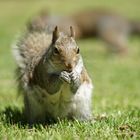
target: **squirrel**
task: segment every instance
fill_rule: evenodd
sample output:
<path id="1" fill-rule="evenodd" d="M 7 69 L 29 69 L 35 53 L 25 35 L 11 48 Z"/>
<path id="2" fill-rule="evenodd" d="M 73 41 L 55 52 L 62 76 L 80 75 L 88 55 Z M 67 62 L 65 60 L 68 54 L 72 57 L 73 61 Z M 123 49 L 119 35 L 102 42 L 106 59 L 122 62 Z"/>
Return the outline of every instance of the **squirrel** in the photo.
<path id="1" fill-rule="evenodd" d="M 66 32 L 66 26 L 71 25 L 75 28 L 76 38 L 81 39 L 95 36 L 99 38 L 108 44 L 108 49 L 112 51 L 113 52 L 120 53 L 124 53 L 127 51 L 128 45 L 128 41 L 127 43 L 128 37 L 129 35 L 134 34 L 140 35 L 140 21 L 133 21 L 129 20 L 122 16 L 112 11 L 105 9 L 88 9 L 90 10 L 85 10 L 68 16 L 50 15 L 49 14 L 46 10 L 41 11 L 41 13 L 28 22 L 27 27 L 30 30 L 39 30 L 48 28 L 48 29 L 51 33 L 53 29 L 56 24 L 60 26 L 62 31 Z"/>
<path id="2" fill-rule="evenodd" d="M 18 40 L 14 49 L 14 54 L 17 61 L 17 66 L 16 75 L 18 83 L 18 89 L 22 94 L 24 98 L 24 112 L 27 120 L 30 124 L 39 123 L 43 123 L 47 120 L 70 119 L 76 119 L 80 121 L 84 121 L 89 120 L 92 118 L 91 106 L 92 102 L 92 94 L 93 86 L 92 81 L 88 74 L 84 65 L 80 50 L 75 40 L 75 34 L 74 30 L 72 26 L 70 28 L 70 34 L 65 34 L 59 30 L 57 26 L 56 26 L 52 34 L 48 34 L 46 30 L 38 31 L 28 32 Z"/>

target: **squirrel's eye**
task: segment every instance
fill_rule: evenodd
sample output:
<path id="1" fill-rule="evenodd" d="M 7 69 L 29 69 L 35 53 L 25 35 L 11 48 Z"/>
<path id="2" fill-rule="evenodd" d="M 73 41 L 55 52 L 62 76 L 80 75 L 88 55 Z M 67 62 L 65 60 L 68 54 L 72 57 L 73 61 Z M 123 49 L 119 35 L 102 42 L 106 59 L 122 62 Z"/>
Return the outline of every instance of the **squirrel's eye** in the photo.
<path id="1" fill-rule="evenodd" d="M 55 54 L 59 54 L 59 52 L 57 48 L 54 48 L 54 52 Z"/>
<path id="2" fill-rule="evenodd" d="M 78 47 L 77 52 L 78 55 L 80 51 L 80 50 Z"/>

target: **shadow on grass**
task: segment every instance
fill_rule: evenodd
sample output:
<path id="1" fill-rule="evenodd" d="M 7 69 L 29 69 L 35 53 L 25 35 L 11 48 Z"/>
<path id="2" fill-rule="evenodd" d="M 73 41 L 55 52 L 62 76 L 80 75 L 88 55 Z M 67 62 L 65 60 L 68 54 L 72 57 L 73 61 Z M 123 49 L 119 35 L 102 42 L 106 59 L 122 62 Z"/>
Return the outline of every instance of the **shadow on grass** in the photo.
<path id="1" fill-rule="evenodd" d="M 1 113 L 0 111 L 0 116 L 3 122 L 9 124 L 21 124 L 22 125 L 27 124 L 27 122 L 22 112 L 19 108 L 15 107 L 13 107 L 9 106 L 5 108 L 5 111 L 4 109 Z"/>
<path id="2" fill-rule="evenodd" d="M 10 106 L 6 107 L 4 111 L 0 112 L 0 117 L 1 121 L 7 124 L 12 124 L 10 125 L 16 124 L 20 126 L 26 127 L 24 126 L 29 126 L 29 128 L 33 127 L 33 126 L 37 127 L 36 126 L 38 127 L 40 125 L 45 127 L 47 125 L 51 125 L 56 124 L 56 121 L 52 120 L 48 120 L 44 123 L 30 124 L 28 123 L 22 110 L 21 110 L 17 107 L 13 107 Z"/>

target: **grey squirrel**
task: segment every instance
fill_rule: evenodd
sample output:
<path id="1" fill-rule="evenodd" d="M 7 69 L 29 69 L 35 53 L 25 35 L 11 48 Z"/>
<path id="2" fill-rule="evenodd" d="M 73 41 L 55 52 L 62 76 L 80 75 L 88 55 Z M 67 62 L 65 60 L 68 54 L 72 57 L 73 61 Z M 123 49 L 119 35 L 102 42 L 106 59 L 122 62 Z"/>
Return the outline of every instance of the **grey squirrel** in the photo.
<path id="1" fill-rule="evenodd" d="M 93 87 L 92 82 L 84 66 L 80 50 L 74 38 L 75 34 L 73 28 L 74 27 L 70 27 L 70 33 L 69 35 L 59 31 L 58 27 L 56 26 L 52 34 L 48 34 L 46 30 L 38 31 L 28 32 L 18 40 L 14 49 L 14 54 L 17 61 L 17 68 L 16 75 L 18 79 L 18 87 L 24 98 L 24 110 L 27 120 L 30 124 L 37 123 L 42 123 L 46 121 L 46 118 L 55 120 L 67 118 L 68 119 L 89 120 L 92 118 L 91 107 L 92 97 L 92 93 Z"/>

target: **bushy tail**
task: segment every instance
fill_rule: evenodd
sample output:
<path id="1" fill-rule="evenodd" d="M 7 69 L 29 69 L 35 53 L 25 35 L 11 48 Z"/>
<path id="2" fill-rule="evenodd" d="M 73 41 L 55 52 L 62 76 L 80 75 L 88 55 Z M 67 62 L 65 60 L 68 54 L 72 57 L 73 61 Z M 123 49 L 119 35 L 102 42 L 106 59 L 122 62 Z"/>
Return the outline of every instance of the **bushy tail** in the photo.
<path id="1" fill-rule="evenodd" d="M 16 59 L 18 67 L 24 71 L 26 69 L 27 71 L 27 67 L 30 65 L 31 68 L 31 65 L 35 65 L 35 63 L 41 59 L 42 55 L 47 49 L 49 46 L 51 42 L 51 36 L 49 35 L 45 32 L 29 32 L 25 34 L 21 38 L 17 40 L 16 44 L 15 44 L 13 49 L 14 55 Z"/>
<path id="2" fill-rule="evenodd" d="M 51 36 L 49 35 L 45 32 L 27 32 L 29 33 L 25 33 L 24 36 L 20 37 L 13 46 L 13 53 L 15 57 L 17 64 L 16 74 L 16 78 L 18 82 L 18 86 L 19 92 L 22 92 L 25 91 L 23 90 L 28 88 L 28 83 L 29 83 L 34 71 L 35 67 L 43 57 L 44 53 L 46 52 L 50 45 L 51 41 Z"/>
<path id="3" fill-rule="evenodd" d="M 140 35 L 140 21 L 132 21 L 130 22 L 131 28 L 131 33 L 133 34 Z"/>

